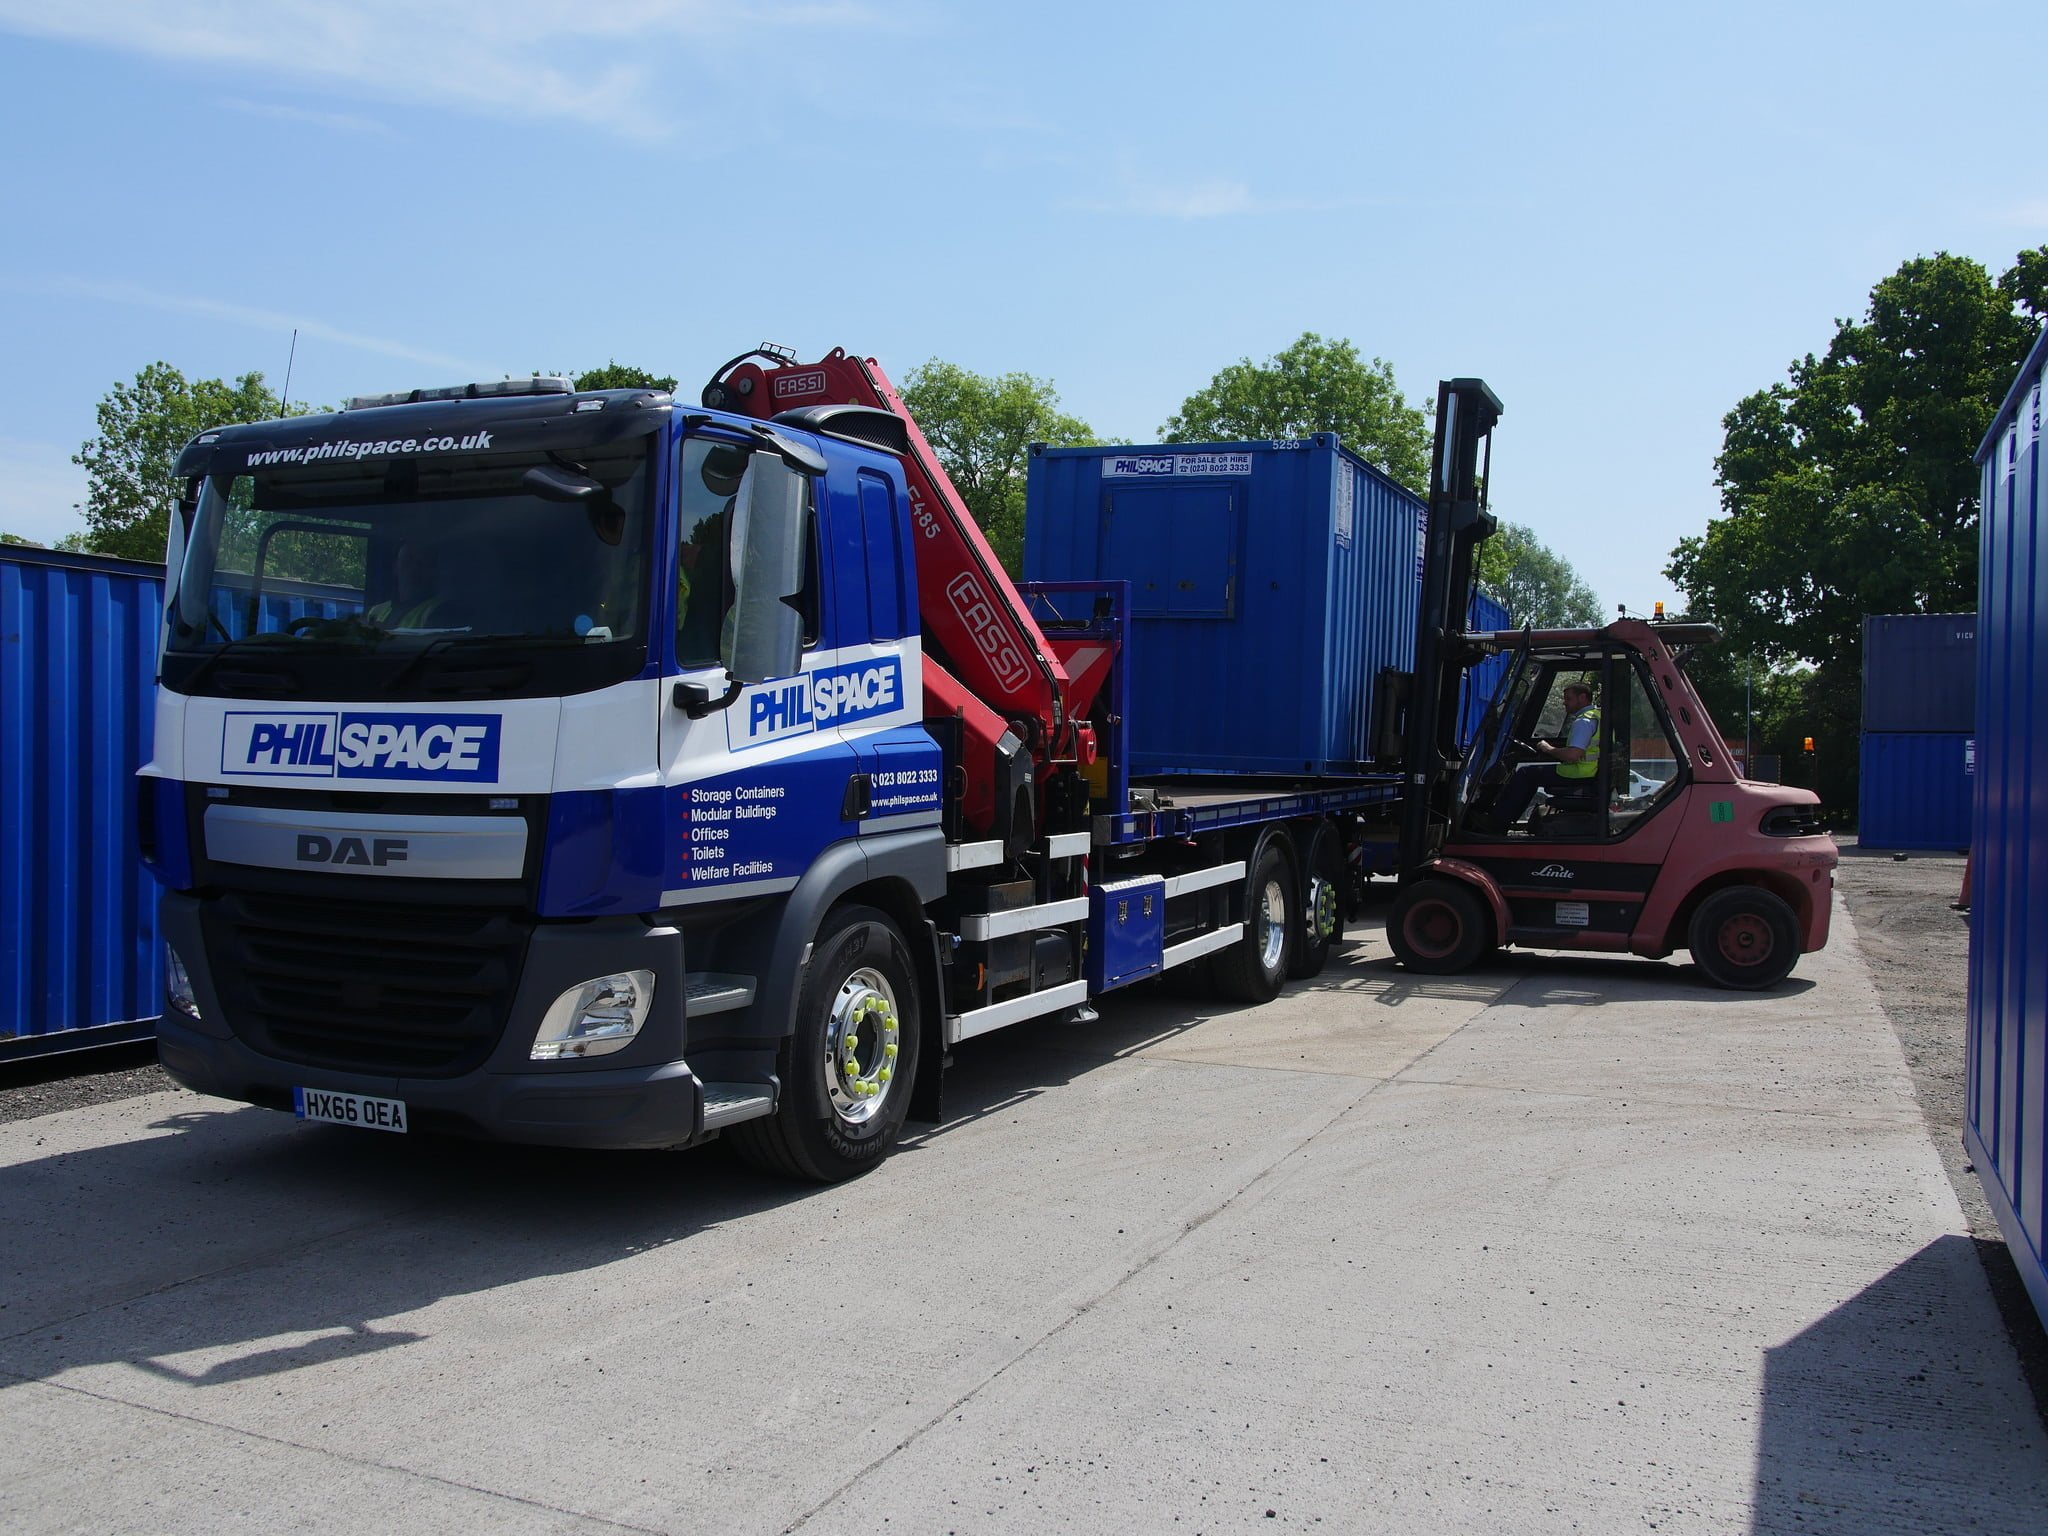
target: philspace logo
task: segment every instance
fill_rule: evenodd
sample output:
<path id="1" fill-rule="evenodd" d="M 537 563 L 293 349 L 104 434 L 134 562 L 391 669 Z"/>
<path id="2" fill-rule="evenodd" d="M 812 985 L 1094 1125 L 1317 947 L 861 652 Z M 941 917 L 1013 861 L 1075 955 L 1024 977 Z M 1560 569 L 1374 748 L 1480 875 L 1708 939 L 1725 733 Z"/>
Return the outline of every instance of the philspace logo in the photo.
<path id="1" fill-rule="evenodd" d="M 226 775 L 303 778 L 370 778 L 492 783 L 498 778 L 500 719 L 490 715 L 432 715 L 355 712 L 229 712 L 224 722 L 221 771 Z"/>
<path id="2" fill-rule="evenodd" d="M 895 711 L 903 704 L 901 664 L 899 657 L 891 655 L 836 665 L 750 690 L 742 703 L 744 721 L 735 720 L 735 745 L 753 745 L 813 732 Z"/>
<path id="3" fill-rule="evenodd" d="M 1121 478 L 1159 476 L 1172 476 L 1175 472 L 1174 458 L 1170 456 L 1117 456 L 1110 459 L 1102 470 L 1103 476 Z"/>

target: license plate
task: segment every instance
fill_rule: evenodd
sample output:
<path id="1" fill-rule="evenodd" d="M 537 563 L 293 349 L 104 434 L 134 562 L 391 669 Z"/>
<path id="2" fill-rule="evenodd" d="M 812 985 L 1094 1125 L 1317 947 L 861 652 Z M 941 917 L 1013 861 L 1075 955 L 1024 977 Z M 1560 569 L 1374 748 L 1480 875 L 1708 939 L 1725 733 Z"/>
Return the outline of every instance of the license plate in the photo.
<path id="1" fill-rule="evenodd" d="M 299 1087 L 293 1089 L 294 1112 L 297 1119 L 402 1133 L 407 1131 L 406 1106 L 402 1101 Z"/>

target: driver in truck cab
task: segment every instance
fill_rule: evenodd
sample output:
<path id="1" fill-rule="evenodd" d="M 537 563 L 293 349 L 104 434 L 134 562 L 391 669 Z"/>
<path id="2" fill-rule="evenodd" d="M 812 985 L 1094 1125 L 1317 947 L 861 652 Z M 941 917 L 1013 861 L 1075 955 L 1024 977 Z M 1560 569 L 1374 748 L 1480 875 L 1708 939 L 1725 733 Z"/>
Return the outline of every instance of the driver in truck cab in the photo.
<path id="1" fill-rule="evenodd" d="M 1529 743 L 1525 749 L 1546 761 L 1519 764 L 1510 782 L 1505 786 L 1486 829 L 1504 833 L 1526 812 L 1539 788 L 1564 797 L 1588 793 L 1598 772 L 1600 715 L 1591 686 L 1582 682 L 1566 684 L 1562 692 L 1567 719 L 1561 741 Z"/>
<path id="2" fill-rule="evenodd" d="M 430 626 L 442 599 L 437 580 L 438 558 L 432 546 L 414 538 L 401 544 L 393 561 L 394 587 L 392 596 L 370 607 L 364 615 L 368 622 L 387 629 L 418 629 Z"/>

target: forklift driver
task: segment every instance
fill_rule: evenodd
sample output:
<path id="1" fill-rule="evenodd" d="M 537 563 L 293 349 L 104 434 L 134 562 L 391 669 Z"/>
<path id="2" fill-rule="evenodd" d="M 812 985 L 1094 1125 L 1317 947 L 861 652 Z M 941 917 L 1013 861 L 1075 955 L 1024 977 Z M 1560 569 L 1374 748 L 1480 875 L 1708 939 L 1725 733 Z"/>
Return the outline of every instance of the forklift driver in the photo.
<path id="1" fill-rule="evenodd" d="M 1547 760 L 1519 764 L 1495 807 L 1486 829 L 1498 833 L 1506 833 L 1528 808 L 1539 788 L 1555 797 L 1581 799 L 1591 793 L 1598 773 L 1600 716 L 1590 685 L 1572 682 L 1562 689 L 1567 720 L 1563 739 L 1557 743 L 1542 742 L 1528 743 L 1525 750 Z"/>

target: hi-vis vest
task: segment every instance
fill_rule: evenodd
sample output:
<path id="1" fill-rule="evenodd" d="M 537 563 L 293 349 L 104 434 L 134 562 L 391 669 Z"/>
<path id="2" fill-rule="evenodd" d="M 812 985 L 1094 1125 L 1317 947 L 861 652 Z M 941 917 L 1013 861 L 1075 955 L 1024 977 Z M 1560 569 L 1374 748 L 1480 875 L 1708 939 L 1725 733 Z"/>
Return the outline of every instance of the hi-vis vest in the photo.
<path id="1" fill-rule="evenodd" d="M 1597 705 L 1590 705 L 1567 721 L 1567 738 L 1571 725 L 1582 719 L 1590 719 L 1593 725 L 1592 735 L 1581 759 L 1576 762 L 1561 762 L 1554 767 L 1559 778 L 1576 779 L 1589 779 L 1597 775 L 1600 753 L 1600 713 Z"/>

